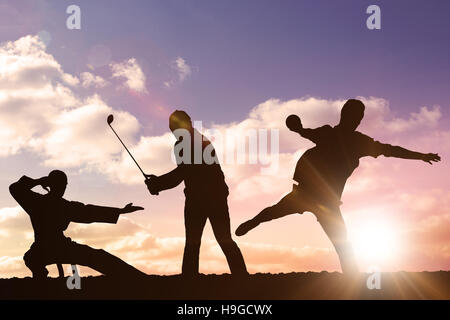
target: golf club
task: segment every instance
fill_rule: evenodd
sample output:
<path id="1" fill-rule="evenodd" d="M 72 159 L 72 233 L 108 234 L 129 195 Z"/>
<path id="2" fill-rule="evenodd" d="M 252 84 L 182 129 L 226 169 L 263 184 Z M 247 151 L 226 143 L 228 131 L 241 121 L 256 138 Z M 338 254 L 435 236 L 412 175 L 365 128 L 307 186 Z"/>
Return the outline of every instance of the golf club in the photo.
<path id="1" fill-rule="evenodd" d="M 111 125 L 111 124 L 114 120 L 114 117 L 111 113 L 107 118 L 107 122 L 109 126 L 112 130 L 123 146 L 126 150 L 137 166 L 143 175 L 146 180 L 149 179 L 145 174 L 144 172 L 135 159 L 124 143 Z M 160 193 L 156 193 L 157 196 Z"/>
<path id="2" fill-rule="evenodd" d="M 137 166 L 145 178 L 147 179 L 147 177 L 135 159 L 128 149 L 119 136 L 111 125 L 111 124 L 114 120 L 114 117 L 111 113 L 107 118 L 107 122 L 109 126 L 112 130 L 123 146 L 126 150 Z"/>

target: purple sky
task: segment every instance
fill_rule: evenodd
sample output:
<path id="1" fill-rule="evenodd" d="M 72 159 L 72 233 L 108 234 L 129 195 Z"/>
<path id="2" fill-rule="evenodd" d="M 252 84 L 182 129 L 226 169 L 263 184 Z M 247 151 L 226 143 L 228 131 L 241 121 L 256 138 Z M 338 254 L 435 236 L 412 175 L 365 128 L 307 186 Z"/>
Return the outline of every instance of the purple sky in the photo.
<path id="1" fill-rule="evenodd" d="M 114 62 L 135 56 L 149 76 L 149 93 L 152 100 L 120 107 L 133 113 L 144 123 L 153 119 L 145 110 L 155 104 L 170 106 L 181 106 L 192 112 L 194 117 L 206 121 L 228 122 L 242 119 L 252 107 L 272 97 L 288 99 L 309 95 L 326 98 L 345 98 L 357 96 L 377 96 L 389 100 L 393 109 L 401 115 L 421 106 L 438 104 L 446 110 L 450 96 L 450 46 L 449 39 L 450 21 L 448 17 L 450 3 L 442 1 L 266 1 L 262 0 L 228 1 L 81 1 L 19 1 L 7 5 L 11 12 L 15 8 L 23 19 L 21 28 L 5 28 L 12 15 L 3 9 L 0 41 L 10 40 L 41 30 L 49 31 L 53 38 L 47 50 L 59 60 L 67 72 L 77 73 L 85 70 L 89 51 L 92 47 L 100 44 L 109 47 Z M 156 85 L 164 76 L 163 67 L 173 56 L 181 56 L 195 69 L 191 79 L 175 90 L 162 90 Z M 380 4 L 382 16 L 382 31 L 370 31 L 365 27 L 366 9 L 369 4 Z M 82 9 L 82 30 L 77 31 L 65 29 L 66 7 L 74 2 Z M 109 102 L 117 107 L 126 102 L 118 96 L 111 96 Z M 166 129 L 165 125 L 154 124 L 157 133 Z"/>

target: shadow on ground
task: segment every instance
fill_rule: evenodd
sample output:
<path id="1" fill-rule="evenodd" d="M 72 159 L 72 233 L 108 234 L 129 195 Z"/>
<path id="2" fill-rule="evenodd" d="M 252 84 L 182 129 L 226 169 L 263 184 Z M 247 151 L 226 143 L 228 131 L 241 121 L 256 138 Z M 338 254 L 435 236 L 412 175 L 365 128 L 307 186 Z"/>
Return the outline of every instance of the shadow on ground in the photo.
<path id="1" fill-rule="evenodd" d="M 226 299 L 282 300 L 301 299 L 450 299 L 450 272 L 433 272 L 409 273 L 404 272 L 386 273 L 381 273 L 381 289 L 368 290 L 366 283 L 369 274 L 362 274 L 350 279 L 339 273 L 332 273 L 324 272 L 318 273 L 258 274 L 252 275 L 247 278 L 236 278 L 230 275 L 203 275 L 196 279 L 186 279 L 178 275 L 174 276 L 160 276 L 150 275 L 144 278 L 136 279 L 118 279 L 103 277 L 91 277 L 81 278 L 81 290 L 69 290 L 66 286 L 66 279 L 51 278 L 43 281 L 36 281 L 30 278 L 0 279 L 0 299 L 152 299 L 171 300 L 184 299 L 189 300 L 199 299 L 203 300 Z"/>

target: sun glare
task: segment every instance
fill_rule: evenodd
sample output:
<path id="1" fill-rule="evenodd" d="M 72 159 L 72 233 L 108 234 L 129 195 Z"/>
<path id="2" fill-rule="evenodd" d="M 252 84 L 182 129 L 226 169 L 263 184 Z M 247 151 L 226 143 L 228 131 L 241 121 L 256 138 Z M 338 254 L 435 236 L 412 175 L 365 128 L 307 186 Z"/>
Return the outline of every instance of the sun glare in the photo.
<path id="1" fill-rule="evenodd" d="M 366 263 L 378 265 L 385 264 L 393 261 L 398 253 L 399 242 L 394 227 L 388 222 L 379 220 L 361 223 L 354 232 L 354 237 L 352 237 L 353 245 L 356 257 Z"/>

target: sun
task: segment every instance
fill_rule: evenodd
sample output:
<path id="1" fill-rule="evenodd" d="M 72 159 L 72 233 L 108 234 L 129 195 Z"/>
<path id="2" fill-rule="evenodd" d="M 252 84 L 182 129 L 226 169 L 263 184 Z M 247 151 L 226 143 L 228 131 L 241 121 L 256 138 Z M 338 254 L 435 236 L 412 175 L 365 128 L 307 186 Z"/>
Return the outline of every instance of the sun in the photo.
<path id="1" fill-rule="evenodd" d="M 355 227 L 355 231 L 351 239 L 355 254 L 357 259 L 364 263 L 374 265 L 383 265 L 388 264 L 396 258 L 399 248 L 399 240 L 395 231 L 395 229 L 391 221 L 373 220 L 362 222 Z"/>

